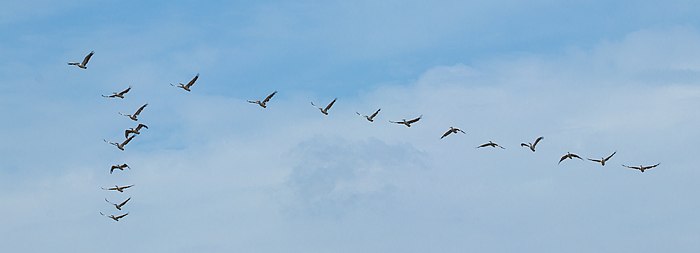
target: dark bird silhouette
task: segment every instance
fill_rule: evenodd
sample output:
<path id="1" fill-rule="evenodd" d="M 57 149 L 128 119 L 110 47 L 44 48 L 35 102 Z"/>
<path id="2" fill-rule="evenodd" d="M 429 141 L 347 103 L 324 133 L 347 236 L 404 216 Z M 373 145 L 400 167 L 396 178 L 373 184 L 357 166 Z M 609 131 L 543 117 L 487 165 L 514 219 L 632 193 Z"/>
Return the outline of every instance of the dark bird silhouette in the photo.
<path id="1" fill-rule="evenodd" d="M 421 120 L 422 116 L 421 114 L 419 117 L 415 118 L 410 120 L 402 119 L 402 121 L 388 121 L 391 123 L 401 124 L 407 126 L 407 127 L 411 127 L 411 124 L 413 124 Z"/>
<path id="2" fill-rule="evenodd" d="M 577 158 L 583 160 L 581 157 L 575 154 L 567 152 L 568 153 L 563 156 L 562 156 L 559 162 L 559 164 L 566 159 L 570 159 Z"/>
<path id="3" fill-rule="evenodd" d="M 128 87 L 128 88 L 120 92 L 113 92 L 113 94 L 111 95 L 105 96 L 107 95 L 102 95 L 102 97 L 109 98 L 118 98 L 123 99 L 125 94 L 129 92 L 131 90 L 131 86 Z"/>
<path id="4" fill-rule="evenodd" d="M 125 168 L 129 168 L 130 170 L 130 168 L 125 162 L 124 164 L 118 165 L 112 165 L 110 169 L 110 174 L 112 174 L 114 170 L 118 169 L 119 170 L 123 171 Z"/>
<path id="5" fill-rule="evenodd" d="M 541 136 L 534 141 L 534 143 L 521 143 L 521 146 L 526 147 L 527 147 L 533 152 L 537 151 L 536 150 L 536 145 L 544 138 Z"/>
<path id="6" fill-rule="evenodd" d="M 498 147 L 502 149 L 506 149 L 505 148 L 491 141 L 488 141 L 490 142 L 481 145 L 475 148 L 493 147 L 494 148 Z"/>
<path id="7" fill-rule="evenodd" d="M 68 62 L 68 65 L 74 65 L 82 69 L 86 69 L 87 67 L 87 65 L 90 59 L 94 54 L 94 51 L 91 51 L 89 54 L 84 57 L 83 61 L 79 63 L 77 62 Z"/>
<path id="8" fill-rule="evenodd" d="M 374 122 L 374 119 L 378 114 L 381 110 L 381 108 L 379 109 L 372 114 L 368 116 L 369 115 L 363 115 L 358 112 L 356 112 L 356 114 L 366 118 L 369 122 Z"/>
<path id="9" fill-rule="evenodd" d="M 125 138 L 128 138 L 130 133 L 136 135 L 140 134 L 140 130 L 143 128 L 149 129 L 148 128 L 148 126 L 144 124 L 141 123 L 140 122 L 136 128 L 130 128 L 126 130 L 125 131 Z"/>
<path id="10" fill-rule="evenodd" d="M 450 129 L 449 129 L 442 135 L 440 139 L 442 139 L 446 137 L 451 134 L 460 132 L 464 134 L 467 134 L 464 131 L 458 128 L 450 127 Z"/>
<path id="11" fill-rule="evenodd" d="M 649 166 L 645 166 L 639 165 L 641 166 L 633 166 L 621 165 L 623 166 L 631 169 L 635 169 L 641 171 L 639 172 L 644 172 L 645 170 L 654 168 L 660 165 L 660 163 L 657 163 L 657 164 Z"/>
<path id="12" fill-rule="evenodd" d="M 266 103 L 270 101 L 270 100 L 277 92 L 278 91 L 274 91 L 274 92 L 270 94 L 263 100 L 262 101 L 258 100 L 254 101 L 252 100 L 248 100 L 249 103 L 257 104 L 263 108 L 267 108 Z"/>
<path id="13" fill-rule="evenodd" d="M 110 204 L 114 205 L 116 209 L 121 210 L 122 210 L 122 208 L 126 203 L 130 201 L 131 198 L 129 196 L 129 198 L 119 204 L 116 204 L 109 201 L 105 198 L 105 201 Z"/>
<path id="14" fill-rule="evenodd" d="M 134 121 L 138 121 L 138 116 L 148 104 L 147 103 L 143 105 L 142 105 L 135 113 L 131 115 L 127 114 L 122 114 L 124 113 L 119 112 L 120 115 L 125 116 L 129 118 Z"/>
<path id="15" fill-rule="evenodd" d="M 102 188 L 103 190 L 107 190 L 114 191 L 123 192 L 124 190 L 134 186 L 135 185 L 119 186 L 115 185 L 115 187 L 107 188 Z"/>
<path id="16" fill-rule="evenodd" d="M 106 141 L 108 140 L 103 139 L 103 141 L 110 144 L 115 146 L 119 149 L 123 151 L 124 151 L 125 145 L 126 145 L 137 135 L 133 135 L 129 137 L 126 140 L 121 143 L 111 142 Z"/>
<path id="17" fill-rule="evenodd" d="M 616 153 L 616 151 L 607 157 L 604 157 L 600 159 L 595 159 L 587 158 L 588 160 L 599 163 L 603 166 L 605 166 L 606 162 L 613 157 Z"/>
<path id="18" fill-rule="evenodd" d="M 178 85 L 173 85 L 172 83 L 169 85 L 176 87 L 181 88 L 189 92 L 191 91 L 190 88 L 190 87 L 194 85 L 197 80 L 199 76 L 199 73 L 197 73 L 195 77 L 194 77 L 186 84 L 179 83 Z"/>
<path id="19" fill-rule="evenodd" d="M 324 115 L 328 115 L 328 110 L 333 106 L 337 99 L 336 97 L 335 99 L 328 104 L 325 108 L 322 108 L 317 106 L 312 102 L 311 101 L 311 105 L 318 108 Z"/>
<path id="20" fill-rule="evenodd" d="M 116 221 L 119 221 L 119 219 L 123 218 L 129 214 L 128 212 L 124 214 L 118 216 L 112 215 L 106 216 L 108 215 L 106 215 L 101 212 L 99 213 L 103 216 L 105 216 L 112 219 Z"/>

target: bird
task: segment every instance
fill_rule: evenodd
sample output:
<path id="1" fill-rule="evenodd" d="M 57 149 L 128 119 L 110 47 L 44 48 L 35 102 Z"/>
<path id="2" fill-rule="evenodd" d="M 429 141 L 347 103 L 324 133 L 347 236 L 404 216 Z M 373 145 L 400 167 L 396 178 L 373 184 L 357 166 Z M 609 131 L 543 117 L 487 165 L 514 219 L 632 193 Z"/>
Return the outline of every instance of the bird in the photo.
<path id="1" fill-rule="evenodd" d="M 324 115 L 328 115 L 328 110 L 333 106 L 337 99 L 338 98 L 334 98 L 334 100 L 329 103 L 325 108 L 319 107 L 318 107 L 312 102 L 311 101 L 311 105 L 318 108 Z"/>
<path id="2" fill-rule="evenodd" d="M 199 74 L 198 72 L 194 78 L 192 79 L 186 84 L 179 83 L 177 86 L 172 84 L 172 83 L 169 85 L 176 87 L 181 88 L 189 92 L 191 91 L 190 88 L 190 87 L 194 85 L 194 84 L 197 80 L 199 76 Z"/>
<path id="3" fill-rule="evenodd" d="M 641 171 L 639 172 L 644 172 L 645 170 L 654 168 L 660 165 L 660 163 L 656 163 L 658 164 L 647 166 L 641 166 L 643 165 L 637 166 L 628 166 L 623 164 L 622 166 L 632 169 L 635 169 Z"/>
<path id="4" fill-rule="evenodd" d="M 559 162 L 559 164 L 566 159 L 570 159 L 577 158 L 583 160 L 581 157 L 575 154 L 567 152 L 568 153 L 563 156 L 562 156 Z"/>
<path id="5" fill-rule="evenodd" d="M 441 137 L 440 139 L 442 139 L 449 135 L 453 133 L 457 133 L 460 132 L 464 134 L 467 134 L 464 131 L 458 128 L 450 127 L 450 129 L 445 132 Z"/>
<path id="6" fill-rule="evenodd" d="M 521 143 L 521 146 L 526 147 L 527 147 L 533 152 L 537 151 L 536 150 L 536 145 L 544 138 L 541 136 L 534 141 L 534 143 Z"/>
<path id="7" fill-rule="evenodd" d="M 116 221 L 119 221 L 119 219 L 123 218 L 129 214 L 128 212 L 124 214 L 118 216 L 112 215 L 106 216 L 108 215 L 106 215 L 101 212 L 100 213 L 100 214 L 107 217 L 112 219 Z"/>
<path id="8" fill-rule="evenodd" d="M 74 65 L 82 69 L 87 69 L 87 65 L 90 59 L 94 54 L 94 51 L 92 51 L 87 55 L 86 55 L 81 63 L 75 62 L 68 62 L 68 65 Z"/>
<path id="9" fill-rule="evenodd" d="M 141 123 L 140 122 L 136 128 L 130 128 L 126 130 L 125 131 L 125 138 L 128 138 L 130 133 L 132 133 L 135 135 L 136 135 L 140 134 L 140 130 L 143 128 L 149 129 L 148 128 L 148 126 L 144 124 Z"/>
<path id="10" fill-rule="evenodd" d="M 103 141 L 113 145 L 117 147 L 119 149 L 123 151 L 124 151 L 124 149 L 125 145 L 129 143 L 135 136 L 136 135 L 129 136 L 126 140 L 121 143 L 111 142 L 106 141 L 108 140 L 103 139 Z"/>
<path id="11" fill-rule="evenodd" d="M 491 141 L 488 141 L 490 142 L 481 145 L 475 148 L 491 147 L 495 148 L 496 147 L 500 147 L 501 149 L 505 149 L 505 148 Z"/>
<path id="12" fill-rule="evenodd" d="M 110 169 L 110 174 L 112 174 L 115 169 L 117 169 L 123 171 L 125 167 L 126 168 L 127 168 L 131 169 L 130 168 L 125 162 L 124 164 L 118 165 L 112 165 Z"/>
<path id="13" fill-rule="evenodd" d="M 368 116 L 369 115 L 363 115 L 358 112 L 356 112 L 356 114 L 364 117 L 370 122 L 374 122 L 374 119 L 378 114 L 381 110 L 381 108 L 379 109 L 372 114 Z"/>
<path id="14" fill-rule="evenodd" d="M 418 117 L 410 120 L 402 119 L 402 121 L 397 121 L 399 122 L 393 121 L 388 121 L 391 123 L 402 124 L 408 127 L 411 127 L 411 124 L 418 122 L 422 117 L 424 115 L 421 115 Z"/>
<path id="15" fill-rule="evenodd" d="M 275 91 L 270 94 L 262 101 L 258 100 L 254 101 L 252 100 L 248 100 L 249 103 L 257 104 L 263 108 L 267 108 L 266 103 L 270 101 L 270 99 L 278 92 L 276 91 Z"/>
<path id="16" fill-rule="evenodd" d="M 613 157 L 616 153 L 616 151 L 607 157 L 605 157 L 600 159 L 596 159 L 586 158 L 591 161 L 600 163 L 603 166 L 605 166 L 606 162 Z"/>
<path id="17" fill-rule="evenodd" d="M 109 201 L 105 198 L 105 201 L 110 204 L 114 205 L 116 209 L 121 210 L 122 210 L 122 208 L 126 203 L 130 201 L 131 198 L 129 196 L 129 198 L 119 204 L 116 204 Z"/>
<path id="18" fill-rule="evenodd" d="M 132 115 L 126 114 L 119 112 L 120 115 L 125 116 L 129 118 L 134 121 L 138 121 L 138 116 L 148 104 L 147 103 L 143 105 Z"/>
<path id="19" fill-rule="evenodd" d="M 122 192 L 126 189 L 127 189 L 134 186 L 135 185 L 119 186 L 115 185 L 115 187 L 107 188 L 101 188 L 104 190 L 108 190 Z"/>
<path id="20" fill-rule="evenodd" d="M 113 94 L 111 95 L 102 95 L 102 97 L 109 98 L 118 98 L 123 99 L 125 94 L 129 92 L 131 88 L 131 86 L 128 87 L 128 88 L 120 92 L 113 92 Z"/>

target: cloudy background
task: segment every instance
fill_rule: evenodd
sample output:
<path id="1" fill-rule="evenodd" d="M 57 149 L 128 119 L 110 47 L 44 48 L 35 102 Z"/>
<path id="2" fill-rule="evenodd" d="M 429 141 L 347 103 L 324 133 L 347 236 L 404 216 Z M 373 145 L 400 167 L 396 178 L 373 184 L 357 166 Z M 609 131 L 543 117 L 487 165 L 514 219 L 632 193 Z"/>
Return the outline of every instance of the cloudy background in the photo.
<path id="1" fill-rule="evenodd" d="M 0 245 L 13 252 L 449 252 L 697 252 L 700 248 L 697 156 L 700 121 L 700 8 L 692 1 L 671 1 L 655 4 L 626 1 L 560 3 L 556 1 L 492 1 L 485 3 L 462 1 L 293 1 L 144 3 L 140 1 L 6 1 L 0 4 L 0 88 L 0 113 L 3 117 L 0 150 Z M 123 130 L 136 124 L 116 113 L 131 113 L 144 103 L 149 104 L 139 119 L 149 127 L 121 152 L 101 140 L 122 140 Z M 98 212 L 117 213 L 103 198 L 118 201 L 134 197 L 125 208 L 131 214 L 118 223 L 100 216 Z M 556 162 L 566 151 L 597 159 L 618 152 L 606 167 L 585 161 Z M 167 84 L 188 81 L 197 73 L 202 75 L 190 94 Z M 265 109 L 244 102 L 248 99 L 261 99 L 274 90 L 280 91 Z M 308 101 L 325 104 L 337 96 L 339 100 L 325 118 Z M 81 60 L 91 49 L 96 52 L 86 71 L 65 64 Z M 125 100 L 108 100 L 99 96 L 133 86 Z M 386 121 L 425 115 L 410 129 Z M 658 163 L 662 165 L 643 174 L 620 166 Z M 536 154 L 517 146 L 545 135 Z M 137 185 L 121 194 L 99 190 L 115 184 Z M 464 129 L 468 134 L 438 139 L 451 125 Z M 109 165 L 125 162 L 133 169 L 108 175 Z M 371 112 L 383 108 L 373 124 L 354 114 Z M 491 139 L 507 149 L 473 149 Z"/>

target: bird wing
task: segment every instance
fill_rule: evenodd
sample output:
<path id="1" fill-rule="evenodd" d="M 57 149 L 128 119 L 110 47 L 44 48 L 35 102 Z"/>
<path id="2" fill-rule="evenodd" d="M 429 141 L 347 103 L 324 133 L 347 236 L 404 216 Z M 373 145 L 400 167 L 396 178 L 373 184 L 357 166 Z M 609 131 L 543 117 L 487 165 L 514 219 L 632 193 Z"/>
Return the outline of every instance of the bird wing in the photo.
<path id="1" fill-rule="evenodd" d="M 614 152 L 609 156 L 604 159 L 606 161 L 612 158 L 616 153 L 616 151 Z"/>
<path id="2" fill-rule="evenodd" d="M 82 65 L 84 66 L 87 65 L 87 64 L 92 56 L 93 56 L 94 52 L 95 51 L 91 51 L 88 55 L 87 54 L 81 64 Z"/>
<path id="3" fill-rule="evenodd" d="M 403 122 L 398 122 L 389 120 L 390 123 L 403 124 Z"/>
<path id="4" fill-rule="evenodd" d="M 107 190 L 117 190 L 117 188 L 115 187 L 107 188 L 103 188 L 103 187 L 100 189 Z"/>
<path id="5" fill-rule="evenodd" d="M 313 106 L 320 109 L 320 107 L 319 107 L 312 102 L 310 102 L 312 106 Z"/>
<path id="6" fill-rule="evenodd" d="M 128 215 L 130 213 L 126 213 L 115 217 L 113 218 L 117 219 L 117 220 L 122 218 Z"/>
<path id="7" fill-rule="evenodd" d="M 135 185 L 126 185 L 128 186 L 119 187 L 122 189 L 126 189 L 131 187 Z"/>
<path id="8" fill-rule="evenodd" d="M 530 147 L 529 144 L 523 143 L 519 144 L 523 147 Z"/>
<path id="9" fill-rule="evenodd" d="M 109 201 L 105 198 L 105 201 L 110 204 L 114 205 L 115 204 Z"/>
<path id="10" fill-rule="evenodd" d="M 256 103 L 260 101 L 257 101 L 247 100 L 247 102 L 255 104 L 258 104 Z"/>
<path id="11" fill-rule="evenodd" d="M 121 142 L 121 146 L 124 146 L 128 144 L 136 135 L 133 135 L 128 138 L 122 143 Z"/>
<path id="12" fill-rule="evenodd" d="M 455 129 L 458 131 L 464 134 L 466 134 L 466 132 L 460 129 Z"/>
<path id="13" fill-rule="evenodd" d="M 451 134 L 452 132 L 453 131 L 449 130 L 443 134 L 440 139 L 442 139 L 447 136 Z"/>
<path id="14" fill-rule="evenodd" d="M 135 130 L 138 131 L 142 128 L 144 128 L 148 129 L 148 126 L 144 124 L 140 123 L 136 128 Z"/>
<path id="15" fill-rule="evenodd" d="M 128 87 L 128 88 L 118 93 L 118 94 L 123 96 L 125 94 L 129 92 L 131 88 L 131 86 Z"/>
<path id="16" fill-rule="evenodd" d="M 570 154 L 571 157 L 577 158 L 582 160 L 584 159 L 579 156 L 575 154 Z"/>
<path id="17" fill-rule="evenodd" d="M 130 197 L 118 205 L 120 208 L 126 204 L 126 203 L 130 201 L 131 198 Z"/>
<path id="18" fill-rule="evenodd" d="M 533 149 L 542 139 L 543 141 L 543 137 L 541 136 L 537 138 L 533 144 L 532 143 Z"/>
<path id="19" fill-rule="evenodd" d="M 197 80 L 199 76 L 199 74 L 198 72 L 194 78 L 193 76 L 193 78 L 190 82 L 189 81 L 186 85 L 187 88 L 191 87 Z"/>
<path id="20" fill-rule="evenodd" d="M 487 143 L 483 144 L 477 147 L 477 148 L 481 148 L 486 147 L 491 145 L 491 143 Z"/>
<path id="21" fill-rule="evenodd" d="M 656 164 L 651 166 L 647 166 L 646 169 L 649 169 L 654 168 L 660 165 L 660 163 L 658 163 Z"/>
<path id="22" fill-rule="evenodd" d="M 334 100 L 332 101 L 326 106 L 324 110 L 327 111 L 333 106 L 337 99 L 338 98 L 334 98 Z"/>
<path id="23" fill-rule="evenodd" d="M 627 168 L 640 170 L 640 167 L 630 166 L 625 165 L 623 164 L 622 166 Z"/>
<path id="24" fill-rule="evenodd" d="M 559 159 L 559 163 L 560 163 L 569 157 L 569 154 L 565 154 L 567 155 L 562 156 L 560 160 Z"/>
<path id="25" fill-rule="evenodd" d="M 263 101 L 263 103 L 269 102 L 272 97 L 278 92 L 276 91 L 274 91 L 274 92 L 267 96 Z"/>
<path id="26" fill-rule="evenodd" d="M 139 115 L 148 104 L 147 103 L 145 104 L 138 109 L 133 116 L 135 116 Z"/>
<path id="27" fill-rule="evenodd" d="M 414 119 L 407 121 L 408 124 L 411 124 L 419 121 L 422 117 L 422 115 Z"/>
<path id="28" fill-rule="evenodd" d="M 381 110 L 381 108 L 379 109 L 372 114 L 369 118 L 372 119 L 376 116 L 378 115 L 378 114 Z"/>
<path id="29" fill-rule="evenodd" d="M 594 159 L 587 158 L 588 160 L 600 163 L 601 161 L 602 163 L 602 160 Z"/>

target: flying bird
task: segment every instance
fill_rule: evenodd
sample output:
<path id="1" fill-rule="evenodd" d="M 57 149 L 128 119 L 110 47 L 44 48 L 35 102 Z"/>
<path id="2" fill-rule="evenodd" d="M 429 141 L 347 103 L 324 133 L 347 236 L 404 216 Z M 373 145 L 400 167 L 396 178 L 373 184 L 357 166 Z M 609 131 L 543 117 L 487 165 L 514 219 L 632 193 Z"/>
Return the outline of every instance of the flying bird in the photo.
<path id="1" fill-rule="evenodd" d="M 74 65 L 82 69 L 86 69 L 87 67 L 87 65 L 90 59 L 94 54 L 94 51 L 92 51 L 87 55 L 86 55 L 81 63 L 75 62 L 68 62 L 68 65 Z"/>
<path id="2" fill-rule="evenodd" d="M 130 128 L 126 130 L 125 131 L 125 138 L 128 138 L 130 133 L 136 135 L 140 134 L 140 130 L 143 128 L 149 129 L 148 128 L 148 126 L 144 124 L 141 123 L 140 122 L 136 128 Z"/>
<path id="3" fill-rule="evenodd" d="M 396 121 L 388 121 L 391 123 L 402 124 L 408 127 L 411 127 L 411 124 L 418 122 L 422 117 L 422 115 L 421 115 L 418 117 L 410 120 L 402 119 L 402 121 L 394 122 Z"/>
<path id="4" fill-rule="evenodd" d="M 583 160 L 581 157 L 575 154 L 567 152 L 568 153 L 563 156 L 562 156 L 559 162 L 559 164 L 566 159 L 570 159 L 577 158 Z"/>
<path id="5" fill-rule="evenodd" d="M 252 100 L 248 100 L 249 103 L 257 104 L 263 108 L 266 108 L 266 103 L 270 101 L 270 100 L 277 92 L 278 91 L 274 91 L 274 92 L 270 94 L 262 101 L 258 100 L 254 101 Z"/>
<path id="6" fill-rule="evenodd" d="M 179 83 L 177 86 L 172 84 L 172 83 L 169 85 L 176 87 L 181 88 L 189 92 L 191 91 L 190 88 L 190 87 L 194 85 L 197 80 L 199 76 L 199 74 L 198 72 L 194 78 L 186 84 Z"/>
<path id="7" fill-rule="evenodd" d="M 451 134 L 461 132 L 461 133 L 466 134 L 465 132 L 458 128 L 450 127 L 450 129 L 442 135 L 440 139 L 442 139 Z"/>
<path id="8" fill-rule="evenodd" d="M 102 188 L 103 190 L 107 190 L 114 191 L 123 192 L 124 190 L 134 186 L 135 185 L 119 186 L 115 185 L 115 187 L 107 188 Z"/>
<path id="9" fill-rule="evenodd" d="M 312 102 L 311 101 L 311 105 L 318 108 L 324 115 L 328 115 L 328 112 L 335 102 L 336 102 L 337 98 L 333 98 L 335 99 L 329 103 L 325 108 L 319 107 L 318 107 Z"/>
<path id="10" fill-rule="evenodd" d="M 131 169 L 130 168 L 125 162 L 124 164 L 118 165 L 112 165 L 110 169 L 110 174 L 112 174 L 115 169 L 117 169 L 123 171 L 125 167 L 126 168 L 127 168 Z"/>
<path id="11" fill-rule="evenodd" d="M 128 212 L 124 214 L 118 216 L 112 215 L 107 216 L 101 212 L 99 213 L 103 216 L 105 216 L 112 219 L 116 221 L 119 221 L 119 219 L 123 218 L 129 214 Z"/>
<path id="12" fill-rule="evenodd" d="M 493 147 L 494 148 L 498 147 L 502 149 L 506 149 L 505 148 L 491 141 L 488 141 L 490 142 L 481 145 L 475 148 Z"/>
<path id="13" fill-rule="evenodd" d="M 119 112 L 120 115 L 125 116 L 129 118 L 134 121 L 138 121 L 138 116 L 148 104 L 147 103 L 143 105 L 132 115 L 126 114 Z"/>
<path id="14" fill-rule="evenodd" d="M 128 88 L 122 91 L 118 92 L 113 92 L 112 95 L 102 95 L 102 97 L 109 98 L 118 98 L 123 99 L 125 94 L 129 92 L 131 90 L 131 86 L 128 87 Z"/>
<path id="15" fill-rule="evenodd" d="M 648 166 L 644 166 L 640 165 L 641 166 L 633 166 L 621 165 L 623 166 L 631 169 L 635 169 L 640 171 L 643 172 L 648 169 L 651 169 L 656 167 L 660 165 L 660 163 L 656 163 L 658 164 Z"/>
<path id="16" fill-rule="evenodd" d="M 137 135 L 133 135 L 129 137 L 126 140 L 121 143 L 111 142 L 106 141 L 108 140 L 103 139 L 103 141 L 110 144 L 115 146 L 119 149 L 123 151 L 124 151 L 125 144 L 126 145 Z"/>
<path id="17" fill-rule="evenodd" d="M 381 110 L 381 108 L 379 109 L 372 114 L 368 116 L 369 115 L 363 115 L 358 112 L 356 112 L 356 114 L 366 118 L 369 122 L 374 122 L 374 119 L 378 114 Z"/>
<path id="18" fill-rule="evenodd" d="M 130 201 L 131 198 L 129 196 L 129 198 L 119 204 L 116 204 L 109 201 L 105 198 L 105 201 L 110 204 L 114 205 L 116 209 L 121 210 L 122 210 L 122 208 L 126 203 Z"/>
<path id="19" fill-rule="evenodd" d="M 544 138 L 541 136 L 534 141 L 534 143 L 521 143 L 521 146 L 526 147 L 527 147 L 533 152 L 537 151 L 536 150 L 536 145 Z"/>
<path id="20" fill-rule="evenodd" d="M 599 163 L 603 166 L 605 166 L 606 162 L 613 157 L 616 153 L 616 151 L 610 155 L 607 157 L 606 157 L 599 159 L 593 159 L 587 158 L 588 160 Z"/>

